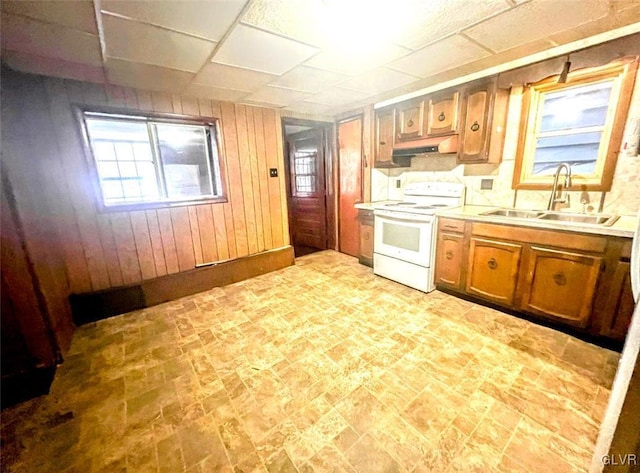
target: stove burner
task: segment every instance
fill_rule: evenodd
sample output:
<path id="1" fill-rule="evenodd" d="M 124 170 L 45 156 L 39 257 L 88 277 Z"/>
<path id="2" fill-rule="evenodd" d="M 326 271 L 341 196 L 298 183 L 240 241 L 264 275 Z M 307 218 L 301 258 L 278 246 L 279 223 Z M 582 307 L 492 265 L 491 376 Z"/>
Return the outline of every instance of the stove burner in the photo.
<path id="1" fill-rule="evenodd" d="M 384 205 L 387 206 L 391 207 L 400 206 L 414 206 L 417 204 L 414 202 L 398 202 L 396 203 L 391 203 Z"/>

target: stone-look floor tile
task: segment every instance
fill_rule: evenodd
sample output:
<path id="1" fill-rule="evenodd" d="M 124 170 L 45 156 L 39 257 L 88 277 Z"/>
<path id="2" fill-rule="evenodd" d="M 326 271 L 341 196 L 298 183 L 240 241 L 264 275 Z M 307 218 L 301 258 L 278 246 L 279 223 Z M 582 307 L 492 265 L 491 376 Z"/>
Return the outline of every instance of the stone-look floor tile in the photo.
<path id="1" fill-rule="evenodd" d="M 531 322 L 436 291 L 426 294 L 378 277 L 353 258 L 327 250 L 297 259 L 295 266 L 177 300 L 79 327 L 48 395 L 2 411 L 2 465 L 10 472 L 148 472 L 227 473 L 279 471 L 317 472 L 330 471 L 521 472 L 580 471 L 589 459 L 620 355 Z"/>

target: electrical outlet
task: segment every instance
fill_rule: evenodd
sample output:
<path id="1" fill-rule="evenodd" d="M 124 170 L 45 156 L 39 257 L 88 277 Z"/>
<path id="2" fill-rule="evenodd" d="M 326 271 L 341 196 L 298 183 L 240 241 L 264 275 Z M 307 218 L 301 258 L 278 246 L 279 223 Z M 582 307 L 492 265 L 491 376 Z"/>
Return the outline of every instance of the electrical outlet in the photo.
<path id="1" fill-rule="evenodd" d="M 481 179 L 480 185 L 480 189 L 483 190 L 492 190 L 493 188 L 493 184 L 494 180 L 492 179 Z"/>
<path id="2" fill-rule="evenodd" d="M 269 172 L 270 177 L 278 177 L 278 172 L 277 168 L 271 168 L 270 167 Z"/>
<path id="3" fill-rule="evenodd" d="M 395 184 L 397 189 L 401 188 L 401 179 L 396 179 Z"/>

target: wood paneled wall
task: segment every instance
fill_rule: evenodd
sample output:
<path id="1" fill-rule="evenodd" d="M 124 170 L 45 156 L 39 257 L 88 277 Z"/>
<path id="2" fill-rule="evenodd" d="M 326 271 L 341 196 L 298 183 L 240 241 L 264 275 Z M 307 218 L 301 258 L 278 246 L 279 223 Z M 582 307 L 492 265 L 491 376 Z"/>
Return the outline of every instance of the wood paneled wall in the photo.
<path id="1" fill-rule="evenodd" d="M 115 287 L 191 269 L 200 264 L 231 259 L 289 245 L 283 165 L 283 146 L 279 111 L 275 110 L 154 92 L 22 74 L 3 69 L 3 160 L 16 192 L 16 200 L 21 219 L 26 220 L 25 233 L 35 260 L 43 260 L 38 255 L 47 241 L 60 243 L 60 261 L 50 261 L 62 275 L 61 292 L 81 293 Z M 222 138 L 221 153 L 227 181 L 228 202 L 126 212 L 99 212 L 77 121 L 72 108 L 74 104 L 123 107 L 133 110 L 150 111 L 219 118 Z M 278 168 L 279 178 L 269 178 L 269 168 Z"/>

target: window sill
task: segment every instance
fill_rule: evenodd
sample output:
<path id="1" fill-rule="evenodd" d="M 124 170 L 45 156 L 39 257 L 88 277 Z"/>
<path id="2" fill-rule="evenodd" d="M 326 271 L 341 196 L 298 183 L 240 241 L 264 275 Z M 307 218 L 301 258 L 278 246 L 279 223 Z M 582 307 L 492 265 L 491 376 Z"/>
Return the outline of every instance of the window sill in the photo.
<path id="1" fill-rule="evenodd" d="M 221 197 L 197 199 L 180 201 L 162 202 L 150 202 L 112 205 L 104 205 L 103 203 L 99 203 L 99 212 L 102 213 L 128 212 L 132 211 L 149 210 L 161 209 L 209 204 L 218 204 L 227 203 L 228 199 L 223 196 Z"/>

